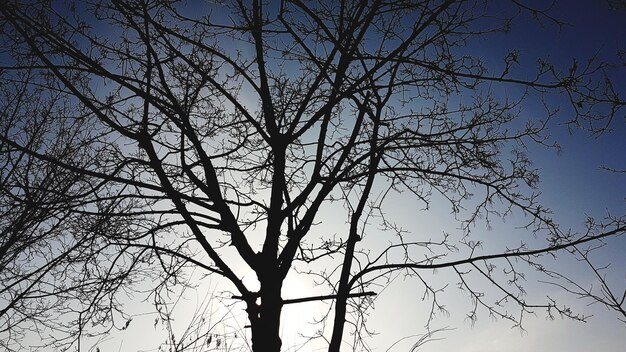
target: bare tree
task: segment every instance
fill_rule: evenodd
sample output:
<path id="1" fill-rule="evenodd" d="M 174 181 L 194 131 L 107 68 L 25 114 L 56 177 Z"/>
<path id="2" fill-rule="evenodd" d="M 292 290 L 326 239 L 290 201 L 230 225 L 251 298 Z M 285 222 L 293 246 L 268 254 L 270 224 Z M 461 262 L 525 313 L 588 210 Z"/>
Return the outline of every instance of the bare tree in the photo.
<path id="1" fill-rule="evenodd" d="M 51 339 L 41 338 L 44 346 L 63 346 L 80 340 L 80 327 L 88 322 L 110 322 L 112 311 L 119 311 L 115 299 L 111 295 L 128 276 L 128 272 L 112 270 L 120 265 L 115 263 L 126 253 L 124 248 L 112 246 L 111 238 L 129 231 L 133 227 L 122 213 L 112 214 L 131 207 L 103 180 L 92 178 L 77 170 L 95 166 L 108 152 L 94 144 L 92 125 L 85 119 L 71 117 L 77 112 L 65 93 L 49 90 L 55 83 L 53 77 L 45 77 L 35 70 L 26 69 L 3 74 L 1 122 L 3 137 L 0 147 L 1 170 L 0 195 L 1 208 L 0 269 L 1 288 L 0 327 L 7 336 L 0 344 L 9 351 L 27 348 L 21 344 L 29 333 L 55 336 Z M 132 217 L 135 224 L 140 225 L 138 217 Z"/>
<path id="2" fill-rule="evenodd" d="M 624 314 L 623 298 L 610 294 L 602 298 L 546 267 L 542 256 L 569 251 L 593 267 L 587 253 L 599 243 L 624 234 L 624 218 L 616 215 L 591 224 L 586 234 L 565 231 L 551 219 L 549 211 L 538 202 L 538 174 L 526 152 L 528 144 L 556 148 L 547 130 L 560 109 L 566 109 L 568 123 L 601 134 L 625 104 L 605 72 L 607 64 L 593 59 L 562 68 L 542 60 L 531 74 L 514 49 L 495 70 L 472 49 L 473 40 L 508 29 L 511 19 L 492 16 L 489 1 L 228 1 L 198 5 L 164 0 L 102 1 L 81 2 L 5 1 L 0 5 L 2 76 L 5 101 L 2 119 L 2 282 L 2 328 L 12 334 L 23 328 L 56 330 L 50 345 L 79 347 L 89 322 L 123 329 L 129 322 L 116 298 L 120 290 L 147 290 L 136 283 L 141 276 L 153 278 L 156 302 L 169 287 L 192 285 L 185 270 L 194 266 L 227 282 L 246 308 L 252 351 L 280 351 L 280 319 L 283 305 L 330 299 L 328 351 L 339 351 L 348 328 L 358 339 L 367 333 L 362 317 L 377 289 L 392 274 L 401 272 L 421 282 L 433 303 L 433 313 L 441 307 L 427 274 L 434 269 L 450 269 L 474 301 L 473 315 L 479 310 L 520 324 L 525 313 L 536 307 L 577 319 L 585 319 L 552 301 L 526 302 L 520 282 L 524 264 L 571 291 L 606 304 Z M 406 231 L 386 217 L 388 195 L 403 194 L 428 206 L 435 196 L 448 201 L 465 231 L 462 237 L 423 238 L 417 231 Z M 545 240 L 541 247 L 532 247 L 522 238 L 520 246 L 485 255 L 469 230 L 474 225 L 515 212 L 527 214 L 526 230 Z M 328 295 L 285 299 L 281 294 L 285 278 L 297 271 L 311 275 L 329 287 Z M 539 22 L 560 24 L 549 12 L 514 0 L 507 3 L 509 12 L 533 15 Z M 334 237 L 317 233 L 316 226 L 327 210 L 347 223 Z M 257 275 L 258 287 L 246 285 L 234 264 L 242 262 Z M 499 293 L 495 305 L 486 299 L 475 277 L 483 277 Z M 526 118 L 521 112 L 528 100 L 544 104 L 544 115 Z M 365 239 L 382 227 L 386 247 L 371 246 Z M 497 92 L 500 86 L 515 86 L 518 96 L 504 97 Z M 7 349 L 19 348 L 19 333 L 3 343 Z M 517 306 L 520 314 L 511 314 L 505 301 Z"/>

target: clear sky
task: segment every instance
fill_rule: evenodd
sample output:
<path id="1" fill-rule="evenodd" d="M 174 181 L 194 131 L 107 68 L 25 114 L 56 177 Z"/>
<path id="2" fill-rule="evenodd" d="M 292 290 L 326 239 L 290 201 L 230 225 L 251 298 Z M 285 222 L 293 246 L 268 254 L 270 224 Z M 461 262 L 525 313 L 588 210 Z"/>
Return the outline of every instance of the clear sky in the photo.
<path id="1" fill-rule="evenodd" d="M 535 316 L 529 315 L 525 317 L 524 331 L 512 327 L 511 322 L 492 319 L 483 311 L 475 324 L 470 323 L 465 316 L 470 307 L 469 298 L 457 290 L 448 289 L 443 302 L 448 308 L 451 316 L 438 316 L 430 328 L 451 328 L 433 336 L 442 340 L 428 342 L 419 351 L 509 352 L 522 351 L 553 351 L 586 352 L 592 350 L 611 352 L 622 352 L 626 343 L 626 325 L 618 321 L 613 313 L 598 305 L 588 306 L 589 301 L 580 301 L 565 295 L 554 287 L 535 282 L 536 278 L 530 275 L 525 287 L 530 297 L 541 299 L 548 295 L 581 310 L 585 314 L 594 315 L 587 324 L 557 318 L 553 321 L 548 319 L 544 311 L 538 309 Z M 538 148 L 530 150 L 533 160 L 542 171 L 541 196 L 543 203 L 554 210 L 554 218 L 565 226 L 582 232 L 587 215 L 603 217 L 609 211 L 614 214 L 624 214 L 626 207 L 624 195 L 626 188 L 626 176 L 601 170 L 602 166 L 626 170 L 626 126 L 623 114 L 613 124 L 614 131 L 595 137 L 560 124 L 571 116 L 561 115 L 551 128 L 551 133 L 563 148 L 560 152 Z M 560 29 L 550 22 L 539 25 L 529 16 L 517 17 L 511 32 L 490 37 L 477 47 L 486 61 L 498 64 L 507 49 L 519 49 L 523 67 L 534 68 L 535 59 L 544 58 L 567 66 L 575 56 L 582 61 L 593 55 L 616 62 L 613 74 L 622 93 L 626 93 L 626 69 L 614 58 L 618 49 L 626 50 L 626 9 L 611 12 L 603 1 L 559 1 L 550 13 L 567 23 Z M 398 277 L 377 299 L 369 320 L 370 326 L 379 334 L 372 338 L 371 346 L 376 351 L 385 351 L 396 341 L 408 336 L 424 334 L 429 303 L 421 301 L 422 289 L 413 282 Z M 413 225 L 407 224 L 408 229 L 439 234 L 444 230 L 455 231 L 449 207 L 434 205 L 431 211 L 420 214 L 415 211 L 417 205 L 401 201 L 389 211 L 404 219 L 412 219 Z M 626 288 L 626 238 L 612 242 L 604 257 L 593 257 L 600 263 L 613 263 L 612 279 L 619 294 Z M 293 330 L 305 330 L 300 325 L 303 317 L 320 308 L 308 304 L 301 307 L 288 307 L 286 311 L 284 340 L 287 348 L 290 341 L 298 341 Z M 496 222 L 491 230 L 476 228 L 475 233 L 496 243 L 503 237 L 528 236 L 522 231 L 511 231 L 511 227 L 522 219 L 513 217 L 505 223 Z M 389 351 L 407 351 L 417 339 L 408 337 Z M 575 272 L 577 276 L 591 284 L 590 272 Z M 442 269 L 437 275 L 443 284 L 447 282 L 448 274 Z M 540 113 L 531 102 L 524 114 Z M 566 256 L 560 256 L 563 266 L 571 265 Z M 303 351 L 314 350 L 314 344 L 303 347 Z M 453 286 L 458 280 L 453 278 L 449 281 Z"/>
<path id="2" fill-rule="evenodd" d="M 592 350 L 607 352 L 622 352 L 626 343 L 626 324 L 619 322 L 614 314 L 599 306 L 564 295 L 553 286 L 536 282 L 537 277 L 530 273 L 526 285 L 530 298 L 541 299 L 548 295 L 578 308 L 583 314 L 595 315 L 585 324 L 562 319 L 548 320 L 543 311 L 524 317 L 524 331 L 512 327 L 511 322 L 491 319 L 486 312 L 479 313 L 477 322 L 469 322 L 465 314 L 472 308 L 469 298 L 454 287 L 459 280 L 447 270 L 441 270 L 429 277 L 435 285 L 451 285 L 442 294 L 442 303 L 446 305 L 449 315 L 439 313 L 430 324 L 431 329 L 446 329 L 432 336 L 435 340 L 424 345 L 419 352 L 490 352 L 549 351 L 586 352 Z M 562 124 L 569 116 L 561 114 L 551 127 L 551 135 L 563 146 L 560 152 L 537 147 L 530 148 L 531 158 L 542 171 L 540 188 L 542 202 L 553 210 L 556 221 L 575 231 L 583 231 L 586 217 L 625 213 L 626 174 L 606 172 L 602 166 L 626 171 L 626 125 L 623 114 L 611 126 L 614 130 L 598 136 L 591 136 Z M 560 29 L 549 21 L 539 25 L 529 16 L 518 17 L 510 33 L 497 34 L 475 46 L 475 53 L 494 65 L 498 65 L 507 49 L 520 49 L 522 67 L 533 67 L 536 59 L 542 57 L 567 66 L 575 56 L 582 61 L 591 56 L 614 60 L 613 76 L 618 78 L 616 88 L 626 96 L 626 66 L 614 59 L 617 49 L 626 50 L 626 9 L 610 10 L 604 1 L 594 0 L 561 0 L 550 13 L 568 23 Z M 378 333 L 368 340 L 374 351 L 408 351 L 421 335 L 425 334 L 430 302 L 422 299 L 423 287 L 398 275 L 377 297 L 369 316 L 370 327 Z M 458 226 L 447 204 L 434 202 L 428 212 L 419 212 L 419 205 L 400 196 L 388 209 L 409 231 L 439 236 L 445 231 L 458 233 Z M 155 321 L 155 315 L 147 314 L 135 317 L 127 329 L 113 334 L 97 344 L 90 341 L 91 346 L 98 346 L 102 352 L 119 351 L 153 350 L 157 344 L 165 339 L 163 322 Z M 233 287 L 222 287 L 210 280 L 204 282 L 196 292 L 186 292 L 174 315 L 173 325 L 177 331 L 182 331 L 199 305 L 206 304 L 214 319 L 225 316 L 226 323 L 236 331 L 242 331 L 245 320 L 243 306 L 233 305 L 229 313 L 222 310 L 220 302 L 205 302 L 204 297 Z M 317 303 L 309 303 L 285 307 L 283 334 L 284 351 L 296 351 L 303 342 L 298 333 L 318 329 L 319 325 L 311 326 L 307 323 L 327 305 Z M 490 230 L 480 221 L 473 230 L 476 237 L 486 240 L 485 253 L 496 251 L 522 237 L 532 243 L 533 239 L 523 230 L 514 230 L 524 219 L 518 213 L 505 221 L 495 221 Z M 602 256 L 593 257 L 599 263 L 611 263 L 614 270 L 609 278 L 618 293 L 626 289 L 626 237 L 611 243 Z M 328 293 L 312 289 L 310 281 L 295 275 L 290 276 L 285 288 L 285 298 Z M 333 233 L 345 229 L 345 219 L 333 219 L 332 211 L 324 214 L 324 221 L 315 231 Z M 128 308 L 136 313 L 150 312 L 150 305 L 134 303 L 141 296 L 136 294 Z M 540 113 L 538 106 L 530 101 L 521 114 L 529 117 Z M 572 262 L 565 256 L 559 256 L 560 261 L 552 264 L 567 272 Z M 592 279 L 590 272 L 576 271 L 571 274 L 590 284 Z M 300 351 L 314 351 L 320 346 L 315 342 L 301 347 Z M 516 74 L 524 75 L 525 71 L 521 69 Z"/>
<path id="3" fill-rule="evenodd" d="M 510 322 L 492 319 L 483 311 L 473 325 L 464 317 L 471 305 L 468 298 L 457 290 L 448 289 L 443 297 L 450 314 L 437 316 L 430 328 L 450 328 L 433 336 L 442 339 L 427 343 L 419 351 L 509 352 L 522 351 L 553 351 L 586 352 L 592 350 L 611 352 L 623 351 L 626 342 L 625 325 L 616 320 L 614 314 L 597 305 L 590 306 L 569 296 L 565 296 L 553 286 L 539 284 L 531 274 L 526 287 L 530 297 L 540 298 L 550 295 L 581 309 L 583 313 L 595 315 L 585 324 L 561 319 L 547 320 L 544 311 L 538 310 L 536 316 L 527 315 L 523 331 L 512 327 Z M 559 124 L 569 117 L 561 115 L 551 128 L 552 134 L 563 147 L 561 152 L 531 147 L 532 158 L 542 171 L 542 201 L 554 211 L 556 221 L 575 230 L 582 230 L 587 215 L 602 216 L 608 211 L 618 214 L 625 212 L 624 194 L 626 183 L 624 175 L 603 171 L 599 167 L 607 166 L 617 169 L 626 169 L 626 130 L 623 117 L 613 123 L 615 131 L 593 137 Z M 574 56 L 582 60 L 596 54 L 600 59 L 613 58 L 617 49 L 626 49 L 626 26 L 623 21 L 626 10 L 610 11 L 603 1 L 559 1 L 551 13 L 568 23 L 560 29 L 549 21 L 539 25 L 529 16 L 517 17 L 511 32 L 490 37 L 477 47 L 483 59 L 497 66 L 507 49 L 519 49 L 522 61 L 521 67 L 534 67 L 535 59 L 542 57 L 568 66 Z M 429 303 L 421 300 L 421 287 L 398 276 L 378 297 L 369 319 L 371 328 L 378 333 L 369 342 L 374 351 L 386 351 L 395 342 L 407 337 L 388 351 L 407 351 L 425 331 Z M 398 218 L 413 219 L 405 226 L 410 230 L 441 234 L 442 230 L 456 231 L 448 206 L 434 204 L 430 212 L 422 213 L 416 211 L 416 205 L 400 199 L 392 211 Z M 283 328 L 283 344 L 286 351 L 295 351 L 303 341 L 296 334 L 311 330 L 305 322 L 325 305 L 310 303 L 286 307 Z M 147 328 L 139 317 L 128 329 L 102 346 L 121 347 L 122 352 L 140 346 L 150 347 L 136 340 L 138 336 L 159 336 L 160 325 Z M 617 272 L 612 277 L 618 291 L 624 288 L 626 238 L 612 243 L 604 257 L 596 258 L 599 262 L 612 262 Z M 528 236 L 521 231 L 512 231 L 510 226 L 523 220 L 514 217 L 505 223 L 495 222 L 491 231 L 476 226 L 475 234 L 491 241 L 493 248 L 516 236 Z M 285 290 L 285 297 L 301 296 L 310 284 L 297 278 L 291 278 Z M 626 93 L 626 73 L 623 65 L 617 65 L 618 88 Z M 443 285 L 450 280 L 453 287 L 457 280 L 443 270 L 435 276 Z M 193 292 L 188 298 L 189 308 L 181 316 L 188 315 L 200 299 Z M 328 228 L 342 227 L 342 219 L 325 221 Z M 523 114 L 540 113 L 530 100 Z M 302 351 L 314 351 L 318 346 L 314 343 L 303 346 Z M 232 315 L 243 317 L 242 307 L 235 306 Z M 591 278 L 588 272 L 574 273 L 582 279 Z M 146 322 L 154 319 L 149 316 L 143 318 Z M 175 324 L 186 320 L 182 317 Z"/>
<path id="4" fill-rule="evenodd" d="M 626 176 L 601 170 L 602 165 L 622 170 L 626 169 L 626 123 L 623 112 L 613 126 L 615 131 L 596 138 L 558 125 L 553 127 L 553 134 L 563 148 L 560 153 L 539 149 L 531 150 L 533 159 L 542 172 L 541 190 L 543 202 L 553 209 L 555 220 L 580 231 L 587 215 L 602 216 L 608 211 L 622 215 L 626 209 L 624 194 L 626 187 Z M 584 302 L 556 293 L 553 287 L 536 283 L 531 280 L 526 284 L 527 291 L 537 294 L 559 295 L 567 302 L 595 316 L 585 324 L 558 319 L 549 321 L 542 312 L 526 320 L 525 332 L 511 328 L 511 324 L 502 320 L 494 321 L 485 314 L 473 326 L 462 318 L 463 308 L 453 309 L 450 318 L 438 319 L 436 326 L 456 328 L 434 335 L 445 339 L 426 344 L 419 351 L 438 351 L 495 352 L 504 351 L 557 351 L 580 352 L 592 350 L 622 352 L 626 343 L 626 326 L 603 307 L 589 306 Z M 538 26 L 528 18 L 520 18 L 510 33 L 500 35 L 500 40 L 490 40 L 484 44 L 487 53 L 494 53 L 506 48 L 519 48 L 522 57 L 529 64 L 536 57 L 548 57 L 552 60 L 567 63 L 574 57 L 583 59 L 597 54 L 601 58 L 613 57 L 617 51 L 626 49 L 626 9 L 611 12 L 603 1 L 558 1 L 552 13 L 570 24 L 559 30 L 553 25 Z M 626 238 L 612 242 L 604 257 L 596 257 L 598 262 L 613 263 L 613 281 L 618 294 L 626 290 Z M 617 87 L 622 93 L 626 91 L 626 71 L 624 65 L 613 59 L 616 64 L 613 77 L 617 78 Z M 384 326 L 398 321 L 397 317 L 408 313 L 403 307 L 385 321 Z M 507 227 L 496 226 L 490 233 L 507 232 Z M 466 298 L 458 296 L 451 302 L 456 303 Z M 411 314 L 420 315 L 420 309 L 416 308 Z M 590 273 L 580 272 L 580 278 Z M 406 287 L 397 294 L 408 292 Z M 392 351 L 407 350 L 398 347 Z M 391 306 L 376 306 L 383 309 Z M 386 334 L 382 328 L 381 336 Z"/>
<path id="5" fill-rule="evenodd" d="M 615 132 L 594 138 L 576 131 L 570 131 L 563 126 L 553 126 L 553 134 L 563 148 L 561 153 L 538 150 L 532 151 L 533 159 L 542 170 L 542 200 L 553 209 L 555 219 L 565 225 L 580 230 L 587 215 L 602 217 L 608 210 L 614 214 L 624 214 L 626 207 L 624 195 L 626 188 L 626 176 L 600 170 L 602 165 L 622 170 L 626 169 L 626 122 L 623 112 L 614 124 Z M 459 329 L 440 334 L 447 339 L 425 345 L 420 351 L 465 351 L 469 352 L 524 351 L 623 351 L 626 344 L 626 326 L 615 319 L 615 315 L 602 307 L 591 306 L 570 297 L 562 297 L 566 301 L 595 315 L 587 324 L 565 321 L 558 318 L 554 321 L 546 320 L 544 313 L 527 320 L 526 332 L 522 333 L 503 321 L 495 322 L 485 316 L 472 327 L 467 322 L 459 324 L 447 324 L 443 318 L 439 326 L 451 326 Z M 612 57 L 616 65 L 613 77 L 617 78 L 617 87 L 622 93 L 626 92 L 626 69 L 614 58 L 615 52 L 626 49 L 625 7 L 618 11 L 610 11 L 604 1 L 558 1 L 552 14 L 569 23 L 559 31 L 552 25 L 536 26 L 527 18 L 519 19 L 519 27 L 514 26 L 511 32 L 501 36 L 502 40 L 486 43 L 487 48 L 500 45 L 519 48 L 522 56 L 532 61 L 533 56 L 548 57 L 554 61 L 571 62 L 571 57 L 586 58 L 596 54 L 601 58 Z M 618 294 L 626 290 L 626 238 L 612 242 L 604 257 L 596 258 L 598 262 L 613 263 L 613 281 Z M 557 294 L 552 287 L 528 281 L 526 290 L 541 294 Z M 580 272 L 581 278 L 590 273 Z"/>

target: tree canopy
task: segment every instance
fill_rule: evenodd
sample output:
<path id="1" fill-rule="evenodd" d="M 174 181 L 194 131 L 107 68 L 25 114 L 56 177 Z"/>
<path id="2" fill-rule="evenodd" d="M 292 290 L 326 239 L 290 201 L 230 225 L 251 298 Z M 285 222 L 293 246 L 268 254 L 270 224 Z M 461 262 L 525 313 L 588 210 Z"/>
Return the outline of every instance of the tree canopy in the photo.
<path id="1" fill-rule="evenodd" d="M 29 333 L 43 335 L 40 347 L 81 348 L 81 337 L 127 327 L 130 321 L 123 301 L 142 291 L 165 318 L 169 290 L 197 284 L 190 270 L 200 270 L 232 292 L 232 301 L 244 305 L 248 321 L 245 334 L 253 351 L 281 351 L 280 320 L 284 305 L 323 300 L 331 304 L 317 338 L 327 342 L 328 351 L 367 349 L 366 314 L 377 294 L 398 273 L 421 284 L 425 299 L 432 302 L 431 316 L 445 307 L 437 298 L 441 288 L 431 283 L 433 269 L 448 270 L 456 277 L 451 284 L 471 298 L 470 320 L 483 313 L 521 325 L 526 313 L 544 308 L 547 314 L 583 320 L 587 318 L 551 299 L 527 301 L 522 283 L 528 270 L 571 293 L 608 306 L 625 320 L 624 295 L 604 278 L 605 268 L 596 266 L 589 254 L 625 234 L 624 214 L 610 212 L 603 218 L 590 218 L 581 232 L 554 221 L 540 199 L 539 170 L 532 164 L 532 148 L 559 149 L 553 128 L 579 129 L 598 137 L 623 120 L 623 87 L 614 85 L 612 63 L 594 55 L 569 61 L 529 60 L 515 47 L 505 49 L 497 62 L 479 43 L 525 21 L 554 28 L 564 24 L 548 9 L 534 7 L 530 1 L 277 1 L 239 0 L 202 3 L 158 0 L 70 1 L 5 1 L 0 3 L 1 45 L 0 180 L 0 329 L 6 336 L 0 347 L 19 351 Z M 428 212 L 434 202 L 444 202 L 458 222 L 458 233 L 425 234 L 418 228 L 406 228 L 393 214 L 396 198 L 418 211 Z M 526 235 L 491 252 L 473 229 L 522 213 Z M 545 259 L 571 255 L 598 275 L 600 291 L 592 290 Z M 282 291 L 287 276 L 305 276 L 325 290 L 326 294 L 286 298 Z M 189 343 L 170 341 L 177 350 L 199 349 L 211 343 L 210 333 Z M 245 273 L 254 273 L 254 282 L 244 281 Z"/>

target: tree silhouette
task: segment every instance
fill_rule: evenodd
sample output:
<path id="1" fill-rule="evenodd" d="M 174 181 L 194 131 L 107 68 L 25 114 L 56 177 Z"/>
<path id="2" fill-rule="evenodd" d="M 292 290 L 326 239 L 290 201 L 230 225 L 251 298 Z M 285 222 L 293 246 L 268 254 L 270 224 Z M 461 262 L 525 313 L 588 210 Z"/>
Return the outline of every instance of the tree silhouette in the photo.
<path id="1" fill-rule="evenodd" d="M 566 115 L 568 124 L 601 135 L 625 104 L 606 73 L 607 64 L 598 60 L 574 61 L 566 68 L 540 60 L 532 73 L 516 51 L 510 51 L 498 68 L 489 65 L 471 45 L 475 39 L 507 30 L 511 18 L 492 16 L 493 4 L 481 1 L 229 1 L 205 5 L 162 0 L 55 2 L 6 1 L 0 4 L 2 31 L 2 214 L 0 325 L 9 336 L 2 346 L 14 351 L 27 331 L 54 331 L 46 346 L 77 346 L 90 324 L 124 328 L 130 322 L 117 298 L 121 292 L 146 289 L 137 282 L 150 277 L 156 301 L 171 287 L 190 285 L 187 269 L 194 266 L 227 283 L 246 307 L 252 351 L 280 351 L 280 319 L 283 305 L 318 300 L 333 301 L 327 320 L 328 351 L 339 351 L 347 329 L 359 336 L 365 327 L 361 314 L 389 275 L 400 272 L 422 282 L 436 310 L 442 308 L 424 272 L 446 268 L 457 275 L 460 289 L 470 294 L 477 309 L 520 325 L 524 314 L 535 307 L 580 320 L 585 318 L 554 302 L 527 302 L 524 297 L 522 266 L 528 265 L 568 291 L 601 302 L 624 314 L 623 297 L 612 290 L 588 255 L 599 243 L 624 234 L 624 217 L 616 216 L 590 221 L 584 234 L 562 230 L 538 200 L 538 174 L 527 154 L 529 144 L 557 148 L 548 131 L 551 121 Z M 441 197 L 451 206 L 463 229 L 461 239 L 449 234 L 437 240 L 403 228 L 387 218 L 388 197 L 396 193 L 428 206 L 434 198 Z M 480 251 L 481 238 L 473 238 L 470 227 L 515 212 L 526 214 L 526 229 L 546 241 L 536 248 L 521 239 L 519 246 L 488 254 Z M 568 251 L 593 267 L 606 295 L 588 291 L 572 278 L 546 267 L 542 257 Z M 285 299 L 281 293 L 286 277 L 297 273 L 311 275 L 329 287 L 328 295 Z M 546 11 L 510 0 L 507 13 L 532 15 L 540 23 L 559 22 Z M 316 232 L 317 224 L 327 218 L 324 211 L 346 223 L 334 236 Z M 241 261 L 257 275 L 258 287 L 246 285 L 235 266 Z M 486 298 L 475 277 L 483 277 L 498 293 L 494 303 Z M 522 112 L 528 101 L 544 106 L 543 115 L 529 117 Z M 382 246 L 366 241 L 374 233 L 384 239 Z M 501 87 L 514 87 L 508 97 L 500 93 Z M 513 315 L 506 301 L 520 308 Z"/>

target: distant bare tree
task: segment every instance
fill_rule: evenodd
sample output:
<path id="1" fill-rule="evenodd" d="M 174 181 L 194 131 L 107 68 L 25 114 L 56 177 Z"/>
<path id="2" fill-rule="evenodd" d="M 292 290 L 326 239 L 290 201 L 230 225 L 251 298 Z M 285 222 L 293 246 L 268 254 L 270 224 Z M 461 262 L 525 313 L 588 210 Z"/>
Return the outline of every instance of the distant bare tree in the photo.
<path id="1" fill-rule="evenodd" d="M 599 60 L 575 61 L 567 68 L 544 61 L 528 68 L 516 50 L 508 52 L 499 70 L 492 67 L 472 48 L 473 40 L 508 29 L 510 18 L 492 16 L 490 1 L 250 1 L 238 0 L 201 4 L 159 0 L 55 2 L 6 0 L 0 4 L 2 105 L 1 158 L 2 165 L 0 287 L 0 327 L 10 337 L 0 343 L 8 350 L 20 350 L 20 337 L 32 331 L 51 331 L 41 347 L 80 347 L 82 334 L 106 333 L 111 327 L 125 328 L 130 322 L 117 298 L 122 290 L 149 290 L 138 281 L 149 276 L 156 302 L 168 288 L 193 285 L 185 269 L 194 266 L 229 284 L 246 306 L 252 351 L 281 351 L 280 320 L 283 305 L 318 300 L 333 301 L 327 320 L 328 351 L 339 351 L 348 329 L 356 338 L 350 347 L 360 351 L 367 331 L 363 317 L 376 291 L 393 273 L 403 273 L 422 284 L 435 312 L 443 307 L 427 273 L 444 268 L 457 275 L 459 287 L 473 298 L 472 319 L 481 310 L 521 325 L 524 314 L 537 307 L 576 319 L 585 318 L 552 301 L 526 302 L 521 282 L 527 264 L 567 290 L 624 312 L 623 298 L 613 294 L 600 296 L 546 266 L 542 257 L 568 251 L 580 258 L 602 279 L 601 269 L 594 266 L 588 254 L 597 244 L 625 234 L 624 216 L 591 221 L 587 233 L 566 232 L 550 218 L 550 211 L 538 202 L 538 174 L 527 154 L 527 145 L 557 146 L 547 133 L 552 119 L 566 117 L 570 125 L 601 134 L 625 105 Z M 437 239 L 393 223 L 387 216 L 388 195 L 400 194 L 428 206 L 435 196 L 447 200 L 465 232 L 461 239 L 446 235 Z M 488 255 L 480 250 L 481 240 L 469 233 L 472 226 L 519 211 L 527 216 L 526 229 L 545 241 L 536 248 L 522 238 L 519 246 Z M 286 277 L 298 270 L 321 280 L 329 295 L 284 299 L 281 291 Z M 559 22 L 547 11 L 513 0 L 504 4 L 512 16 L 518 13 L 533 15 L 539 22 Z M 325 211 L 347 223 L 334 237 L 315 231 Z M 246 285 L 234 265 L 241 261 L 256 274 L 259 289 Z M 544 116 L 525 117 L 521 112 L 528 100 L 545 106 Z M 486 299 L 484 286 L 473 278 L 485 278 L 499 294 Z M 367 241 L 375 230 L 389 244 L 381 248 Z M 189 345 L 170 343 L 195 349 L 207 345 L 198 340 Z M 509 97 L 498 93 L 503 86 L 515 88 Z M 93 324 L 103 326 L 105 331 L 87 328 Z"/>

